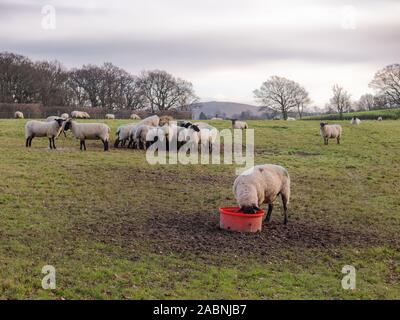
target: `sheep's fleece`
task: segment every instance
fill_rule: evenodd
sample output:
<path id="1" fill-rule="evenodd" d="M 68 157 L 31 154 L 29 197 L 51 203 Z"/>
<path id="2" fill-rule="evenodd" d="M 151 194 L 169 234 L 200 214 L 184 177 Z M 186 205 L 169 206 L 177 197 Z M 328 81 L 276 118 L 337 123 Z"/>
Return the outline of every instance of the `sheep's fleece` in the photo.
<path id="1" fill-rule="evenodd" d="M 233 190 L 234 195 L 240 207 L 243 208 L 247 207 L 260 208 L 263 203 L 272 204 L 279 194 L 285 195 L 288 204 L 290 196 L 290 178 L 286 169 L 280 166 L 271 164 L 267 164 L 263 165 L 259 165 L 247 170 L 235 179 Z"/>

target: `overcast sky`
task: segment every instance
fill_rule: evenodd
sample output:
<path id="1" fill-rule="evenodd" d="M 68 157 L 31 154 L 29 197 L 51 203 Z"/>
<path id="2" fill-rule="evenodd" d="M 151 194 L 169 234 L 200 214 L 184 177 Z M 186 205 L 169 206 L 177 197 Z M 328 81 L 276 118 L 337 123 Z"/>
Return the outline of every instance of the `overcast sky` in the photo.
<path id="1" fill-rule="evenodd" d="M 368 84 L 377 70 L 388 64 L 400 62 L 400 0 L 291 0 L 122 0 L 78 1 L 0 0 L 0 51 L 10 51 L 25 55 L 35 60 L 44 59 L 58 59 L 67 67 L 74 67 L 89 63 L 99 64 L 109 61 L 135 74 L 144 69 L 163 69 L 192 82 L 197 93 L 203 101 L 214 100 L 227 100 L 254 104 L 253 91 L 272 75 L 284 76 L 298 82 L 307 88 L 315 105 L 324 106 L 329 99 L 332 87 L 336 82 L 343 86 L 357 99 L 362 94 L 369 91 Z M 49 23 L 42 11 L 43 5 L 53 5 L 56 11 L 55 29 L 48 29 Z"/>

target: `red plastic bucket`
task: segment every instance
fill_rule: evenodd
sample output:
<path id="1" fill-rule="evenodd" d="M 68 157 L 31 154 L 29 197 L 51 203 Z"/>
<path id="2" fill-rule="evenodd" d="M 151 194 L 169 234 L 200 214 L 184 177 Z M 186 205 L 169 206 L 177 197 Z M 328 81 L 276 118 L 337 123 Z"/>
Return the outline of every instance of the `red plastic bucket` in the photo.
<path id="1" fill-rule="evenodd" d="M 220 228 L 232 231 L 247 232 L 256 232 L 262 230 L 262 222 L 264 214 L 263 209 L 254 214 L 249 214 L 241 213 L 239 207 L 227 207 L 219 209 L 220 215 Z"/>

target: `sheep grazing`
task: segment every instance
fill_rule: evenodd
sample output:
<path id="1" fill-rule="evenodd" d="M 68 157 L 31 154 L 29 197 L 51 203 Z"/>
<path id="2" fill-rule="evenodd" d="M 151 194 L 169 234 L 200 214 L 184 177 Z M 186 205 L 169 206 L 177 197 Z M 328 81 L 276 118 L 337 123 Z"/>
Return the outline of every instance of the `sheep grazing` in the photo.
<path id="1" fill-rule="evenodd" d="M 337 139 L 337 144 L 340 144 L 340 140 L 342 135 L 342 128 L 341 126 L 336 124 L 332 125 L 328 125 L 327 123 L 320 122 L 320 133 L 324 140 L 324 144 L 328 146 L 328 140 L 331 139 Z"/>
<path id="2" fill-rule="evenodd" d="M 141 120 L 140 116 L 139 116 L 136 114 L 131 114 L 130 117 L 130 119 L 135 120 Z"/>
<path id="3" fill-rule="evenodd" d="M 137 124 L 139 125 L 144 125 L 156 127 L 160 125 L 160 119 L 157 115 L 153 115 L 153 116 L 148 117 L 142 120 Z"/>
<path id="4" fill-rule="evenodd" d="M 288 117 L 287 120 L 288 121 L 296 121 L 296 119 L 292 117 Z"/>
<path id="5" fill-rule="evenodd" d="M 173 121 L 173 117 L 169 116 L 162 116 L 160 117 L 159 126 L 169 125 L 169 123 Z"/>
<path id="6" fill-rule="evenodd" d="M 133 135 L 133 140 L 139 150 L 141 147 L 145 150 L 150 146 L 150 142 L 148 141 L 147 140 L 147 135 L 151 128 L 155 128 L 152 126 L 150 126 L 145 124 L 141 124 L 137 126 L 136 130 L 134 130 Z"/>
<path id="7" fill-rule="evenodd" d="M 127 141 L 130 139 L 131 131 L 137 127 L 137 125 L 135 124 L 125 124 L 127 125 L 122 125 L 117 129 L 116 134 L 117 137 L 115 141 L 114 146 L 116 148 L 118 148 L 121 143 L 121 147 L 124 147 Z"/>
<path id="8" fill-rule="evenodd" d="M 383 121 L 383 118 L 382 117 L 378 117 L 377 121 Z"/>
<path id="9" fill-rule="evenodd" d="M 248 129 L 248 127 L 247 123 L 243 121 L 239 121 L 235 119 L 230 120 L 232 121 L 232 129 L 242 129 L 240 130 Z"/>
<path id="10" fill-rule="evenodd" d="M 209 149 L 212 150 L 213 146 L 215 143 L 217 139 L 218 135 L 218 130 L 214 127 L 206 123 L 202 122 L 198 122 L 193 124 L 200 129 L 200 141 L 203 145 L 204 144 L 208 142 Z"/>
<path id="11" fill-rule="evenodd" d="M 98 140 L 100 139 L 103 143 L 104 147 L 104 151 L 109 151 L 109 140 L 110 128 L 106 124 L 98 123 L 78 123 L 72 119 L 68 119 L 64 124 L 63 129 L 65 131 L 71 129 L 72 133 L 74 137 L 80 140 L 80 150 L 84 149 L 86 152 L 86 147 L 85 140 Z"/>
<path id="12" fill-rule="evenodd" d="M 18 111 L 16 111 L 14 115 L 14 118 L 17 119 L 24 119 L 24 116 L 22 112 Z"/>
<path id="13" fill-rule="evenodd" d="M 354 116 L 351 120 L 351 124 L 354 125 L 360 125 L 361 121 L 361 120 L 355 117 Z"/>
<path id="14" fill-rule="evenodd" d="M 56 149 L 54 138 L 57 137 L 62 129 L 63 124 L 65 120 L 59 118 L 49 122 L 35 121 L 37 120 L 28 121 L 25 126 L 25 131 L 26 147 L 31 147 L 32 142 L 33 138 L 38 137 L 48 137 L 49 141 L 49 145 L 50 149 Z"/>
<path id="15" fill-rule="evenodd" d="M 69 114 L 67 113 L 63 113 L 61 116 L 61 118 L 65 119 L 65 120 L 69 119 Z"/>
<path id="16" fill-rule="evenodd" d="M 114 120 L 115 120 L 115 115 L 113 114 L 106 114 L 105 117 L 105 119 Z"/>
<path id="17" fill-rule="evenodd" d="M 270 221 L 271 216 L 276 198 L 280 195 L 282 202 L 284 214 L 284 224 L 287 224 L 288 220 L 287 211 L 287 206 L 289 202 L 290 194 L 290 178 L 287 170 L 281 166 L 270 164 L 263 165 L 259 165 L 247 170 L 239 176 L 236 179 L 233 186 L 233 193 L 240 207 L 240 211 L 249 214 L 253 214 L 260 210 L 261 204 L 268 204 L 268 210 L 266 218 L 266 222 Z"/>
<path id="18" fill-rule="evenodd" d="M 88 113 L 87 112 L 79 111 L 74 111 L 71 113 L 71 117 L 77 119 L 89 119 L 90 117 Z"/>

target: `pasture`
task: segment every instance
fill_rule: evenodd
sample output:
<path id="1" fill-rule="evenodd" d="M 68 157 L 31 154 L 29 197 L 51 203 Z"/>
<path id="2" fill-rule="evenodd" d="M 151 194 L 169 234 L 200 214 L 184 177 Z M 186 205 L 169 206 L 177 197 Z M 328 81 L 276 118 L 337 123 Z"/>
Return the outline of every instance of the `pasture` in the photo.
<path id="1" fill-rule="evenodd" d="M 218 206 L 236 205 L 231 190 L 235 175 L 235 165 L 148 165 L 144 151 L 121 149 L 103 152 L 101 142 L 87 141 L 87 152 L 79 152 L 79 141 L 71 138 L 71 133 L 56 140 L 57 151 L 49 151 L 47 138 L 34 139 L 30 150 L 24 147 L 24 125 L 27 120 L 0 120 L 0 298 L 27 299 L 275 299 L 345 299 L 400 298 L 400 123 L 396 121 L 365 121 L 358 127 L 352 127 L 348 121 L 341 122 L 344 132 L 341 145 L 336 145 L 332 139 L 327 147 L 319 135 L 319 121 L 248 121 L 250 128 L 255 128 L 255 164 L 274 163 L 287 167 L 292 179 L 292 195 L 289 207 L 289 225 L 283 226 L 279 204 L 274 211 L 270 224 L 257 234 L 230 233 L 218 229 Z M 352 264 L 357 269 L 357 288 L 353 291 L 342 290 L 342 267 Z M 43 265 L 53 265 L 56 269 L 57 289 L 44 291 L 41 286 Z M 102 120 L 111 126 L 113 140 L 116 127 L 130 120 Z M 229 127 L 229 121 L 209 122 L 220 129 Z"/>

